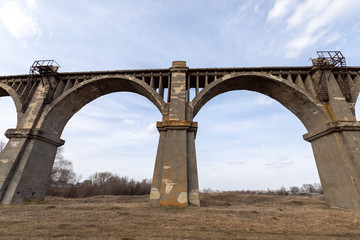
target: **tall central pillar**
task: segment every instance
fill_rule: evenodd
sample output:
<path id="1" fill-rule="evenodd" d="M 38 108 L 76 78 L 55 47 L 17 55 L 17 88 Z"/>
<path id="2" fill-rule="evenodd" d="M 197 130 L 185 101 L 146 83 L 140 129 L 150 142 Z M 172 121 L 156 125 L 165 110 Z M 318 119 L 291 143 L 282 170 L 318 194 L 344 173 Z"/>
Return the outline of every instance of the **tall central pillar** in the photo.
<path id="1" fill-rule="evenodd" d="M 197 123 L 192 121 L 187 114 L 188 105 L 186 101 L 186 87 L 187 71 L 186 62 L 180 61 L 175 61 L 170 69 L 171 73 L 171 83 L 169 87 L 170 95 L 167 112 L 163 117 L 163 121 L 157 123 L 157 127 L 160 133 L 160 137 L 159 142 L 154 173 L 150 197 L 150 204 L 153 206 L 188 206 L 189 204 L 198 206 L 200 205 L 199 198 L 195 148 L 195 138 L 197 127 Z"/>

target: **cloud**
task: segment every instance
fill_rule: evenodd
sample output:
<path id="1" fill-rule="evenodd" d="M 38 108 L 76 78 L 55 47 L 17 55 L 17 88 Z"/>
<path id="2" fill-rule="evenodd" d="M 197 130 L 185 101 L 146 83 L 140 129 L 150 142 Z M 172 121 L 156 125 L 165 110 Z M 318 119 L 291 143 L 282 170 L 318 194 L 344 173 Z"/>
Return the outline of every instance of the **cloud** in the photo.
<path id="1" fill-rule="evenodd" d="M 281 20 L 285 25 L 285 33 L 289 36 L 293 36 L 291 40 L 285 45 L 285 58 L 294 58 L 298 56 L 306 49 L 317 44 L 322 43 L 328 44 L 338 40 L 341 36 L 342 29 L 337 30 L 336 26 L 342 21 L 351 17 L 357 13 L 360 6 L 360 2 L 356 0 L 341 0 L 343 1 L 329 0 L 320 1 L 314 0 L 305 0 L 301 2 L 294 7 L 290 9 L 288 0 L 277 0 L 268 14 L 268 21 Z"/>
<path id="2" fill-rule="evenodd" d="M 125 119 L 124 118 L 123 123 L 129 125 L 133 125 L 137 124 L 137 121 L 136 121 L 132 119 Z"/>
<path id="3" fill-rule="evenodd" d="M 292 161 L 272 161 L 265 163 L 264 166 L 271 168 L 283 168 L 294 164 L 294 162 Z"/>
<path id="4" fill-rule="evenodd" d="M 272 115 L 272 119 L 279 120 L 277 119 L 281 119 L 281 115 L 280 115 L 276 113 L 275 113 L 273 114 Z"/>
<path id="5" fill-rule="evenodd" d="M 8 1 L 0 7 L 0 19 L 7 30 L 12 35 L 19 40 L 30 37 L 39 36 L 41 32 L 40 27 L 32 13 L 32 9 L 34 8 L 35 4 L 35 0 L 28 0 L 25 5 L 22 1 Z"/>
<path id="6" fill-rule="evenodd" d="M 329 22 L 328 19 L 324 18 L 326 12 L 331 5 L 331 0 L 325 0 L 321 1 L 313 0 L 305 0 L 295 8 L 292 14 L 287 20 L 288 28 L 292 28 L 299 27 L 303 26 L 305 24 L 306 28 L 315 30 L 317 27 Z M 312 20 L 316 19 L 317 21 Z"/>
<path id="7" fill-rule="evenodd" d="M 147 129 L 146 127 L 147 132 L 152 133 L 157 133 L 156 122 L 153 122 L 149 123 Z"/>
<path id="8" fill-rule="evenodd" d="M 26 0 L 26 4 L 29 9 L 31 9 L 35 7 L 36 1 L 37 0 Z"/>
<path id="9" fill-rule="evenodd" d="M 268 20 L 273 20 L 284 16 L 289 12 L 290 4 L 292 3 L 294 3 L 289 0 L 277 0 L 275 3 L 273 8 L 269 11 L 268 16 Z"/>
<path id="10" fill-rule="evenodd" d="M 303 35 L 296 38 L 287 43 L 285 47 L 286 51 L 285 56 L 287 58 L 293 58 L 298 56 L 308 47 L 315 44 L 319 41 L 320 37 L 318 36 L 314 36 L 310 34 L 306 35 Z"/>
<path id="11" fill-rule="evenodd" d="M 241 165 L 246 163 L 242 161 L 241 161 L 227 161 L 226 164 L 231 165 Z"/>
<path id="12" fill-rule="evenodd" d="M 264 95 L 259 96 L 256 100 L 256 104 L 261 105 L 272 105 L 275 101 L 271 98 Z"/>

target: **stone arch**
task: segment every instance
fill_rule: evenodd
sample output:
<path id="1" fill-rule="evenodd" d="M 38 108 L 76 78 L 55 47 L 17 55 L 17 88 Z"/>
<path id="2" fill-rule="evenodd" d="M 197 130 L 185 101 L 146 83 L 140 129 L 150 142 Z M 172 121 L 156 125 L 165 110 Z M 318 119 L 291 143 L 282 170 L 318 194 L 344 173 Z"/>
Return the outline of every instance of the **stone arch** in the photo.
<path id="1" fill-rule="evenodd" d="M 15 90 L 9 86 L 3 83 L 0 83 L 0 97 L 3 96 L 10 96 L 12 99 L 14 103 L 16 109 L 17 115 L 17 123 L 18 123 L 21 117 L 21 112 L 22 102 L 19 96 Z"/>
<path id="2" fill-rule="evenodd" d="M 61 134 L 66 124 L 74 114 L 87 104 L 99 97 L 103 96 L 110 93 L 126 91 L 136 93 L 145 97 L 153 103 L 162 114 L 165 110 L 165 103 L 158 93 L 146 83 L 138 79 L 129 76 L 120 75 L 116 76 L 108 76 L 96 77 L 85 81 L 79 84 L 74 88 L 64 93 L 52 102 L 48 108 L 43 114 L 36 128 L 49 132 L 53 137 L 60 137 Z"/>
<path id="3" fill-rule="evenodd" d="M 306 92 L 295 85 L 295 84 L 287 82 L 285 79 L 271 75 L 272 74 L 253 72 L 255 73 L 236 73 L 227 75 L 211 83 L 207 86 L 192 100 L 191 105 L 193 109 L 193 118 L 207 102 L 218 95 L 233 90 L 248 90 L 258 92 L 266 95 L 276 100 L 298 117 L 308 131 L 324 124 L 323 123 L 328 121 L 328 117 L 324 111 L 321 103 L 309 96 Z"/>

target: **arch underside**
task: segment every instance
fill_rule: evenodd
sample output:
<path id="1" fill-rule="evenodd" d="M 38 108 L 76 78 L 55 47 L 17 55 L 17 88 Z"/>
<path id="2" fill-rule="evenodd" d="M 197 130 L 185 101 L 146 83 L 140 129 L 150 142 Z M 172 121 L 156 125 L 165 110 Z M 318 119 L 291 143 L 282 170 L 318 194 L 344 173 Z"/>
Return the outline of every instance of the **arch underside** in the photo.
<path id="1" fill-rule="evenodd" d="M 312 98 L 294 84 L 287 83 L 286 80 L 279 77 L 275 77 L 269 74 L 259 73 L 246 73 L 244 74 L 240 73 L 224 76 L 224 77 L 213 82 L 206 87 L 193 99 L 191 104 L 193 107 L 193 115 L 194 117 L 207 102 L 218 95 L 229 91 L 238 90 L 246 90 L 258 92 L 266 95 L 276 100 L 297 116 L 304 125 L 308 131 L 324 121 L 327 122 L 327 117 L 322 108 L 320 102 Z"/>
<path id="2" fill-rule="evenodd" d="M 11 96 L 8 94 L 9 93 L 4 90 L 5 89 L 0 88 L 0 97 L 5 96 Z"/>
<path id="3" fill-rule="evenodd" d="M 115 92 L 129 92 L 136 93 L 150 100 L 158 109 L 162 114 L 165 103 L 157 92 L 147 84 L 138 79 L 121 76 L 117 77 L 111 76 L 113 77 L 100 77 L 88 80 L 80 84 L 74 88 L 66 92 L 56 99 L 43 114 L 43 121 L 40 121 L 37 127 L 44 130 L 49 131 L 54 135 L 60 137 L 61 134 L 66 124 L 74 114 L 87 104 L 100 97 Z"/>

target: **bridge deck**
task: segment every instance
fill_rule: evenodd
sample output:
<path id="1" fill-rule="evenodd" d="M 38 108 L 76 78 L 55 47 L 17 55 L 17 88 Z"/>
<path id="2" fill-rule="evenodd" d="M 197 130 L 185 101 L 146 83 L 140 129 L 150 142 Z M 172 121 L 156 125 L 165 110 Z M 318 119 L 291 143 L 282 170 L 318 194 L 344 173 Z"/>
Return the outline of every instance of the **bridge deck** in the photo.
<path id="1" fill-rule="evenodd" d="M 191 100 L 190 95 L 190 89 L 194 90 L 193 96 L 198 94 L 202 89 L 212 82 L 228 74 L 239 73 L 264 73 L 283 78 L 305 89 L 312 95 L 316 95 L 313 90 L 317 88 L 316 86 L 309 86 L 309 83 L 306 84 L 306 80 L 311 74 L 314 66 L 299 66 L 295 67 L 279 66 L 277 67 L 237 67 L 231 68 L 189 68 L 187 72 L 187 84 L 186 88 L 188 92 L 187 101 Z M 168 69 L 149 69 L 127 70 L 99 71 L 75 72 L 60 72 L 55 74 L 61 83 L 56 91 L 55 96 L 59 96 L 65 91 L 70 89 L 82 82 L 88 80 L 98 77 L 117 77 L 120 75 L 136 78 L 144 82 L 160 94 L 163 99 L 170 84 L 171 68 Z M 25 96 L 29 89 L 28 82 L 31 81 L 38 83 L 42 80 L 40 75 L 34 75 L 31 79 L 29 74 L 20 75 L 0 76 L 0 83 L 4 83 L 17 91 L 20 96 Z M 358 81 L 360 74 L 360 67 L 347 67 L 346 69 L 351 81 L 355 82 Z M 334 74 L 343 73 L 340 68 L 333 68 Z M 0 96 L 7 95 L 5 91 L 0 91 Z M 166 95 L 165 101 L 169 99 L 169 94 Z M 31 88 L 36 87 L 32 84 Z M 310 85 L 314 85 L 312 82 Z"/>

